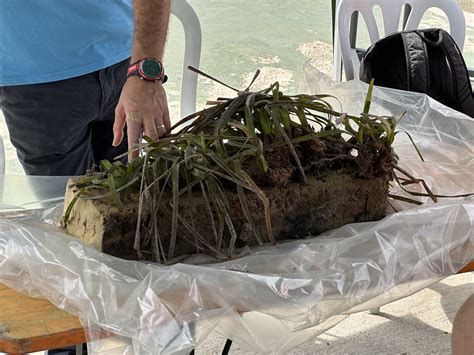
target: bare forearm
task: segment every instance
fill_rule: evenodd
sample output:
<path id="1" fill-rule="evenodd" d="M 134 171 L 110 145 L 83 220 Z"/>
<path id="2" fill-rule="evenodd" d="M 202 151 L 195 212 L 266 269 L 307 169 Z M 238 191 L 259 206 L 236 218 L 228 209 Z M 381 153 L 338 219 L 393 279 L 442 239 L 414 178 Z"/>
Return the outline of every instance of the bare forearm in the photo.
<path id="1" fill-rule="evenodd" d="M 135 28 L 133 48 L 132 58 L 132 62 L 148 57 L 153 57 L 162 61 L 163 57 L 164 47 L 166 39 L 170 14 L 171 0 L 133 0 L 135 15 Z"/>

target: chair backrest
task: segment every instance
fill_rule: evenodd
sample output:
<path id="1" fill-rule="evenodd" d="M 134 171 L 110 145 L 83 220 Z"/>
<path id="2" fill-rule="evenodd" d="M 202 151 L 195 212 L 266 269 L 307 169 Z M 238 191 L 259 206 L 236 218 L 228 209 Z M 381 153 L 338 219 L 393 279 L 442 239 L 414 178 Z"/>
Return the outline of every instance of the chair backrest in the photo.
<path id="1" fill-rule="evenodd" d="M 189 65 L 199 68 L 202 42 L 202 33 L 199 19 L 191 5 L 185 0 L 172 0 L 172 14 L 176 16 L 183 25 L 185 37 L 185 48 L 181 89 L 180 117 L 184 117 L 196 111 L 197 83 L 198 78 L 197 74 L 187 69 Z"/>
<path id="2" fill-rule="evenodd" d="M 376 19 L 373 12 L 376 5 L 380 7 L 382 14 L 385 36 L 400 30 L 412 30 L 417 29 L 425 12 L 430 8 L 435 7 L 440 9 L 446 14 L 449 21 L 450 29 L 450 33 L 461 50 L 464 46 L 465 36 L 465 20 L 463 12 L 455 0 L 340 0 L 336 14 L 336 27 L 337 31 L 335 39 L 335 53 L 339 51 L 340 55 L 335 55 L 335 63 L 334 67 L 336 72 L 336 60 L 342 60 L 347 81 L 357 77 L 360 63 L 354 55 L 355 50 L 351 47 L 349 30 L 352 13 L 357 12 L 362 15 L 367 26 L 371 44 L 373 44 L 381 38 L 377 25 Z M 410 5 L 411 11 L 406 23 L 405 28 L 399 30 L 400 19 L 405 5 Z"/>

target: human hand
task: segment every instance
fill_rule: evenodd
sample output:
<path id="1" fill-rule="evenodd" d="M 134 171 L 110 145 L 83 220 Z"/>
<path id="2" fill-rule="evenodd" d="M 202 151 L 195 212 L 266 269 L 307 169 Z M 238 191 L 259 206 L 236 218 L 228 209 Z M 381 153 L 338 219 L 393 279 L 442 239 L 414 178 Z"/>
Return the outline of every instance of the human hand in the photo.
<path id="1" fill-rule="evenodd" d="M 124 86 L 117 106 L 115 110 L 115 118 L 113 130 L 114 134 L 113 146 L 117 146 L 122 142 L 124 134 L 124 127 L 127 126 L 128 143 L 129 153 L 129 161 L 138 156 L 139 151 L 135 149 L 144 134 L 155 140 L 170 128 L 170 121 L 166 93 L 161 82 L 156 83 L 142 80 L 138 77 L 133 76 L 128 79 Z"/>

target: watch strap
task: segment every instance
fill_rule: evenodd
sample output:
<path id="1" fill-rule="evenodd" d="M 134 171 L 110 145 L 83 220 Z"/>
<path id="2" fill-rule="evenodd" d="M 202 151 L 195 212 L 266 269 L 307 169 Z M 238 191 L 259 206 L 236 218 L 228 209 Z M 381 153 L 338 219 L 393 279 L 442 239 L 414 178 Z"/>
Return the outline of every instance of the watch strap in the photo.
<path id="1" fill-rule="evenodd" d="M 143 80 L 149 81 L 152 82 L 159 82 L 166 83 L 168 79 L 167 75 L 164 74 L 164 69 L 162 75 L 156 78 L 151 79 L 143 75 L 140 71 L 140 66 L 143 61 L 152 59 L 160 63 L 163 69 L 163 66 L 160 61 L 154 58 L 145 58 L 140 60 L 139 60 L 129 65 L 127 72 L 126 78 L 128 79 L 132 76 L 138 76 Z"/>
<path id="2" fill-rule="evenodd" d="M 136 61 L 135 63 L 130 64 L 127 70 L 127 78 L 134 75 L 138 75 L 138 70 L 140 61 Z"/>

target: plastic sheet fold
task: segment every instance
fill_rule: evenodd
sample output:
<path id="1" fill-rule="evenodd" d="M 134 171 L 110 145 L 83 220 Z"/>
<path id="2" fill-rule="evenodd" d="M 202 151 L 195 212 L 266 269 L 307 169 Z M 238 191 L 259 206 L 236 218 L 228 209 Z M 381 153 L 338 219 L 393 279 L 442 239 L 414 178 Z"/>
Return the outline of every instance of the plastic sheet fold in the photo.
<path id="1" fill-rule="evenodd" d="M 214 330 L 253 351 L 284 353 L 330 328 L 352 313 L 375 308 L 416 292 L 445 277 L 453 274 L 474 259 L 474 198 L 443 198 L 436 204 L 424 197 L 420 197 L 426 204 L 417 207 L 392 200 L 391 205 L 396 211 L 380 221 L 348 225 L 316 237 L 252 249 L 247 256 L 223 263 L 206 265 L 179 264 L 168 266 L 121 260 L 101 253 L 68 236 L 54 225 L 62 209 L 61 205 L 49 209 L 5 215 L 0 219 L 0 282 L 29 295 L 47 298 L 58 307 L 78 316 L 88 329 L 89 349 L 94 354 L 140 354 L 187 353 L 200 344 Z M 423 178 L 437 195 L 454 195 L 474 192 L 474 177 L 473 150 L 474 120 L 447 108 L 423 95 L 378 88 L 374 91 L 373 112 L 379 114 L 396 114 L 407 111 L 399 126 L 399 130 L 409 132 L 418 144 L 426 162 L 421 162 L 407 137 L 400 133 L 396 139 L 395 149 L 400 158 L 400 165 L 415 176 Z M 308 66 L 306 70 L 308 91 L 331 93 L 339 97 L 346 112 L 359 113 L 368 87 L 360 82 L 333 83 Z M 117 335 L 99 341 L 100 329 Z M 392 194 L 407 194 L 394 184 Z"/>

